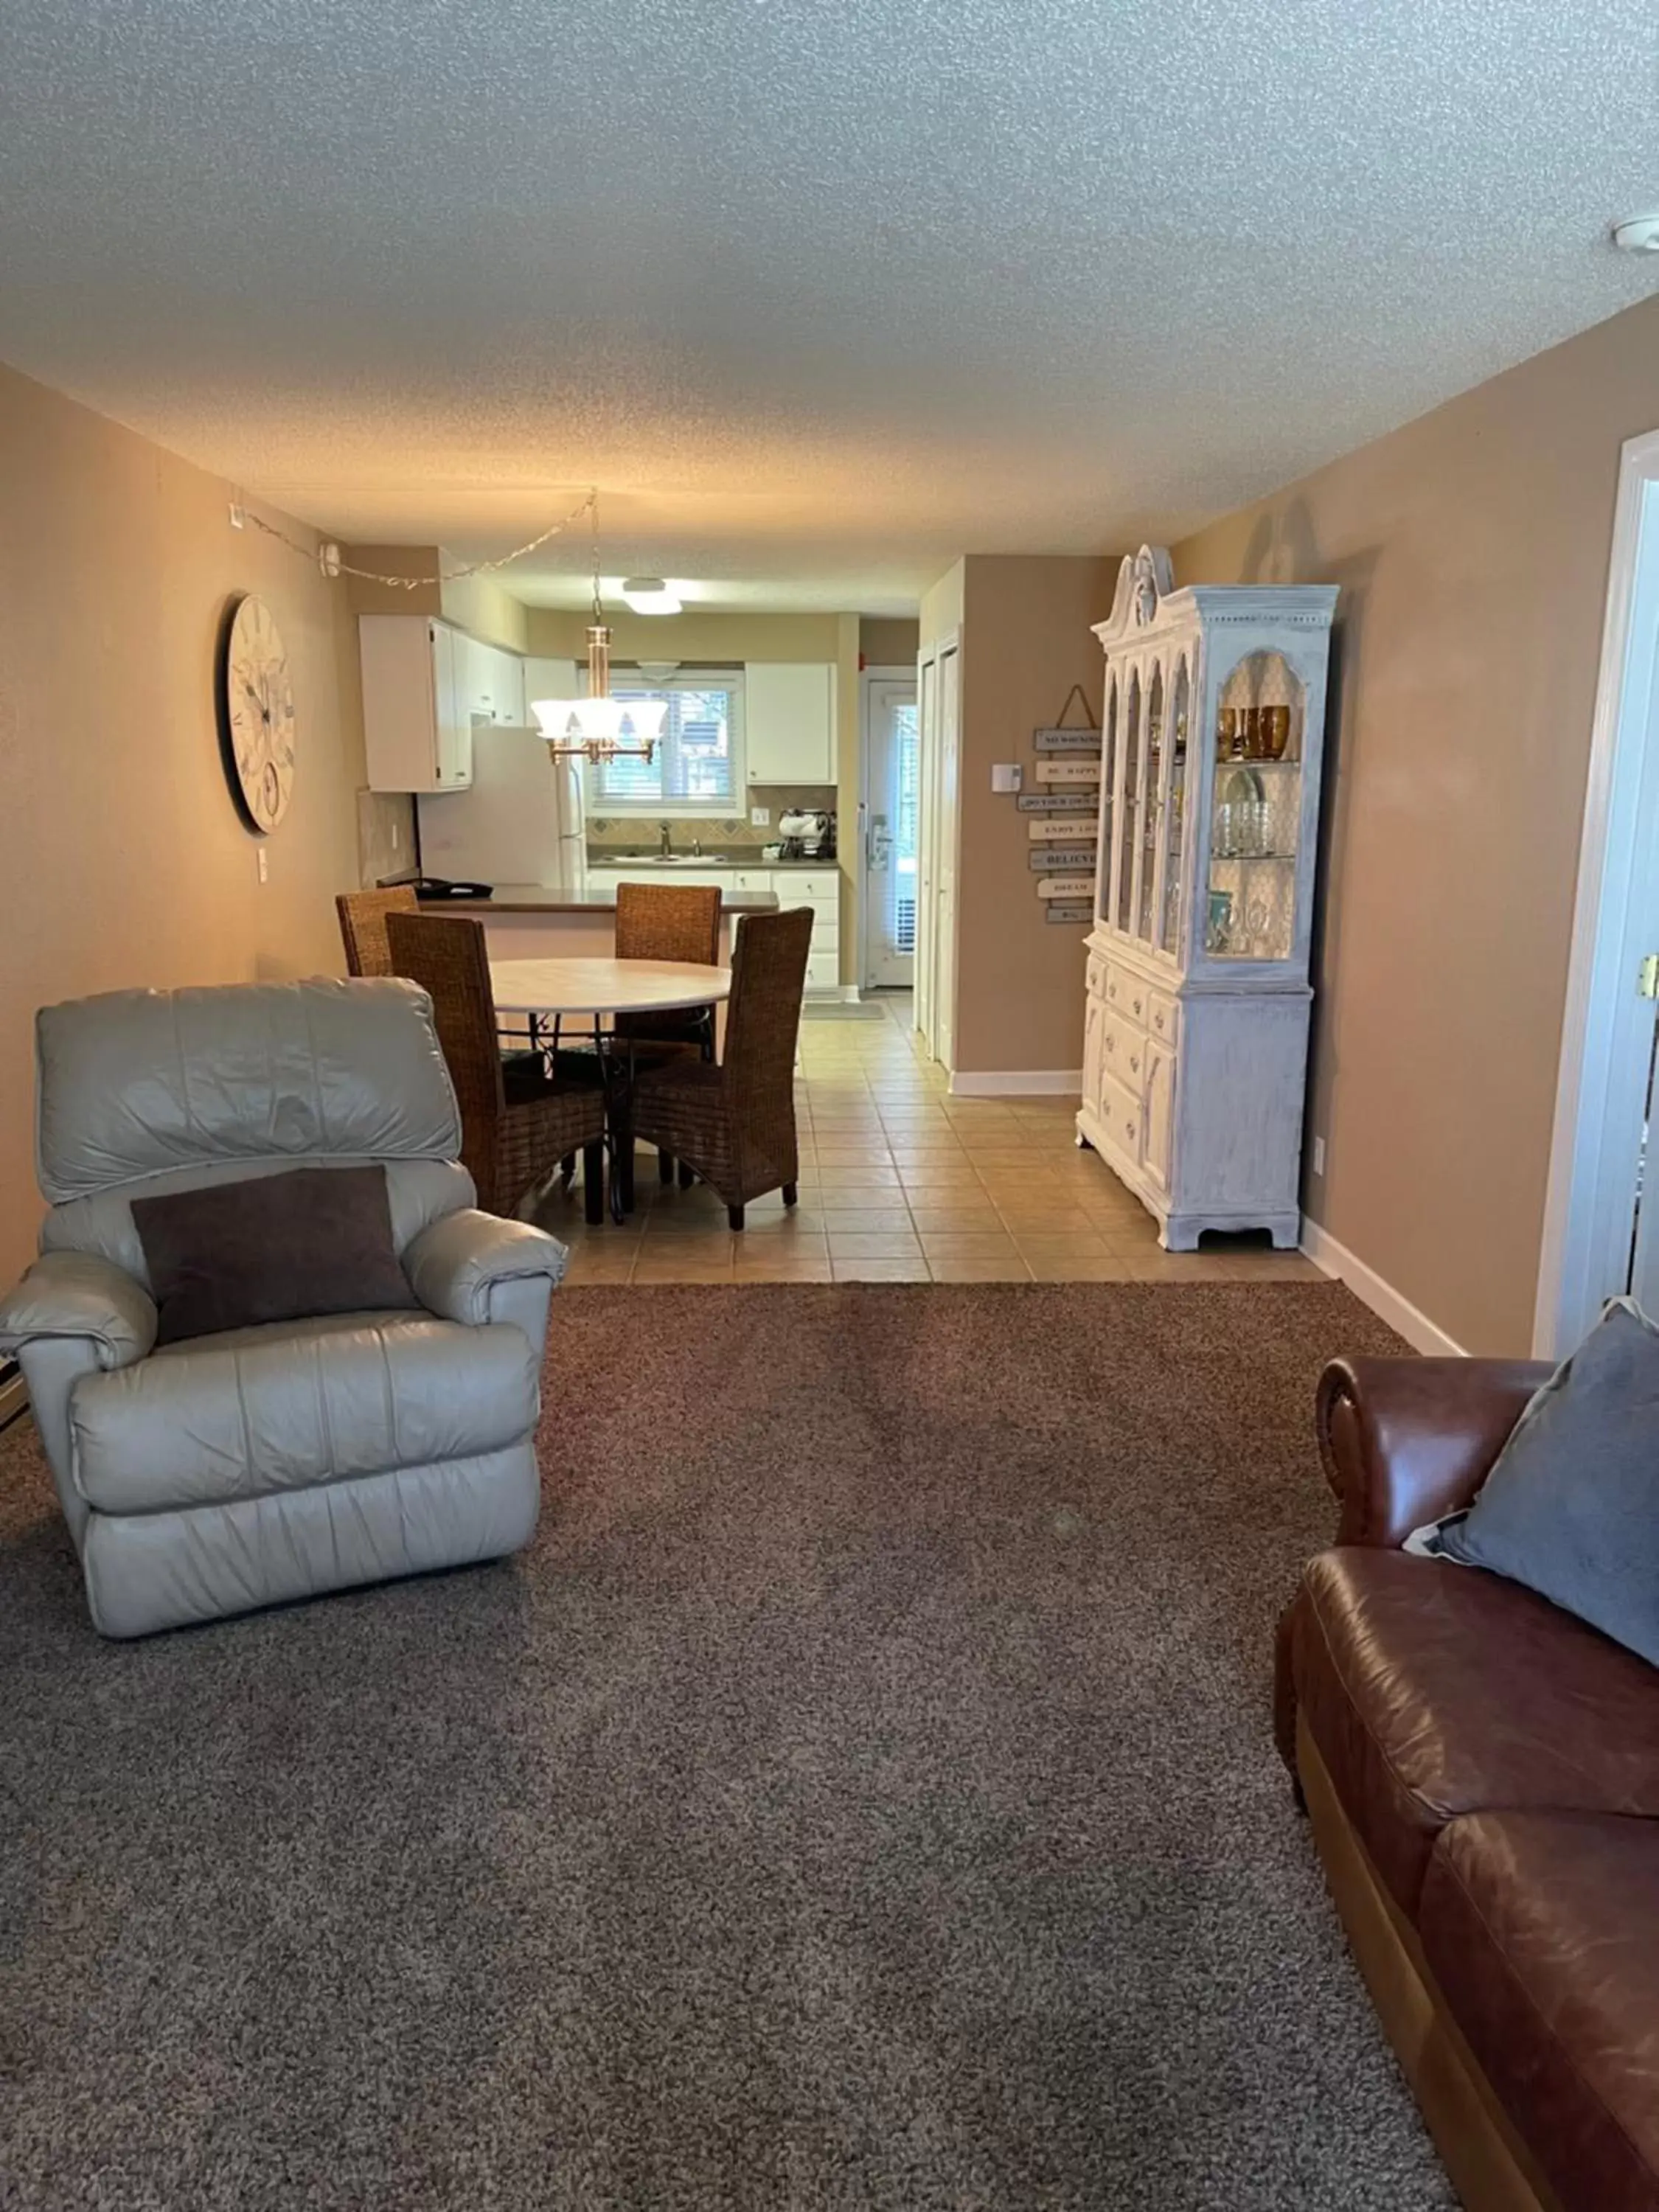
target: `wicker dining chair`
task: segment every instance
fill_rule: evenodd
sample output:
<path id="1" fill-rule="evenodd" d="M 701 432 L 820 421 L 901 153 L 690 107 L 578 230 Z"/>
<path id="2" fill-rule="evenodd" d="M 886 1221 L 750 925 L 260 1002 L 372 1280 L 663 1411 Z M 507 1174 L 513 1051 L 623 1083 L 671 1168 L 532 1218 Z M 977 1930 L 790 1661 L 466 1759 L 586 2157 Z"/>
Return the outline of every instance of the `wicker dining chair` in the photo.
<path id="1" fill-rule="evenodd" d="M 462 1126 L 461 1158 L 477 1187 L 479 1206 L 487 1212 L 510 1215 L 526 1192 L 555 1174 L 565 1158 L 580 1152 L 583 1157 L 585 1214 L 590 1225 L 603 1220 L 605 1100 L 597 1064 L 591 1082 L 549 1076 L 539 1055 L 504 1062 L 498 1049 L 496 1021 L 483 927 L 463 916 L 392 913 L 386 924 L 395 972 L 422 985 L 432 997 L 438 1035 L 459 1099 Z"/>
<path id="2" fill-rule="evenodd" d="M 683 962 L 709 965 L 718 963 L 722 896 L 719 886 L 622 881 L 616 890 L 615 954 L 617 958 Z M 714 1058 L 714 1009 L 712 1004 L 698 1007 L 617 1014 L 612 1021 L 615 1034 L 628 1040 L 635 1071 L 661 1058 L 665 1050 L 696 1050 L 706 1061 Z M 676 1162 L 669 1152 L 659 1151 L 659 1178 L 665 1184 L 673 1179 Z"/>
<path id="3" fill-rule="evenodd" d="M 338 894 L 336 902 L 349 975 L 353 977 L 391 975 L 394 971 L 386 925 L 391 914 L 415 914 L 419 907 L 412 884 Z"/>
<path id="4" fill-rule="evenodd" d="M 685 1054 L 641 1074 L 634 1086 L 633 1131 L 697 1173 L 726 1203 L 732 1229 L 743 1229 L 746 1202 L 781 1186 L 786 1206 L 796 1203 L 799 1163 L 794 1103 L 794 1060 L 813 921 L 811 908 L 744 916 L 737 927 L 723 1058 L 717 1066 Z"/>

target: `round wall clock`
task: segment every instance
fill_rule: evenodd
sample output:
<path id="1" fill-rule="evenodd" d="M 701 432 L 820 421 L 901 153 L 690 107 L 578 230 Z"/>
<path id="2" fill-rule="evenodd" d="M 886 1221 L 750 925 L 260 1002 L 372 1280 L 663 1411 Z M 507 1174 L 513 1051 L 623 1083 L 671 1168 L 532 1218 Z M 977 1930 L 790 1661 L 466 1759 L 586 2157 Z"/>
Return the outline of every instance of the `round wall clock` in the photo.
<path id="1" fill-rule="evenodd" d="M 220 658 L 219 705 L 222 734 L 234 795 L 252 827 L 261 834 L 273 830 L 283 816 L 291 796 L 295 770 L 295 709 L 287 655 L 270 611 L 259 598 L 246 594 L 234 605 L 226 624 Z"/>

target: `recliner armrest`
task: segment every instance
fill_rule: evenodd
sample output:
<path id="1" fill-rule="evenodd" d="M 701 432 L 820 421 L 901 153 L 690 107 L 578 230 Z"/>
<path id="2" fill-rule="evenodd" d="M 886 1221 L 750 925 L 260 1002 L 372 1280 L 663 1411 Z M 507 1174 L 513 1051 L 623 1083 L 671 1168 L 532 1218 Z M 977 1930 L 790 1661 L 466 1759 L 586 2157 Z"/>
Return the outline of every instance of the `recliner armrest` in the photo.
<path id="1" fill-rule="evenodd" d="M 1472 1503 L 1527 1403 L 1555 1370 L 1549 1363 L 1480 1358 L 1401 1358 L 1337 1359 L 1326 1367 L 1316 1392 L 1316 1427 L 1325 1474 L 1341 1505 L 1336 1544 L 1398 1549 L 1413 1530 Z"/>
<path id="2" fill-rule="evenodd" d="M 564 1275 L 568 1254 L 556 1239 L 528 1224 L 465 1208 L 431 1224 L 414 1239 L 403 1255 L 403 1263 L 417 1300 L 438 1317 L 480 1327 L 491 1321 L 491 1292 L 495 1285 L 543 1279 L 556 1285 Z"/>
<path id="3" fill-rule="evenodd" d="M 84 1340 L 93 1346 L 98 1366 L 107 1370 L 129 1366 L 145 1358 L 155 1346 L 158 1325 L 157 1307 L 147 1291 L 131 1274 L 100 1255 L 61 1249 L 43 1254 L 0 1302 L 0 1351 L 15 1353 L 41 1340 Z"/>

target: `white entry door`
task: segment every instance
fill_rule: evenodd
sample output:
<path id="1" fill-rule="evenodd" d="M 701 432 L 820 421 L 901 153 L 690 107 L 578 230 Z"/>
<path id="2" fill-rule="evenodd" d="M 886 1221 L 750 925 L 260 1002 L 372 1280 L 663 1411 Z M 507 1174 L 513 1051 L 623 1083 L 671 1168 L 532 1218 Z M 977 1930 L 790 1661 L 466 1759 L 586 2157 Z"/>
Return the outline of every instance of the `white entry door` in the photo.
<path id="1" fill-rule="evenodd" d="M 866 780 L 863 912 L 866 917 L 865 988 L 908 988 L 914 982 L 919 883 L 920 772 L 921 753 L 916 683 L 914 678 L 874 677 L 867 683 Z"/>

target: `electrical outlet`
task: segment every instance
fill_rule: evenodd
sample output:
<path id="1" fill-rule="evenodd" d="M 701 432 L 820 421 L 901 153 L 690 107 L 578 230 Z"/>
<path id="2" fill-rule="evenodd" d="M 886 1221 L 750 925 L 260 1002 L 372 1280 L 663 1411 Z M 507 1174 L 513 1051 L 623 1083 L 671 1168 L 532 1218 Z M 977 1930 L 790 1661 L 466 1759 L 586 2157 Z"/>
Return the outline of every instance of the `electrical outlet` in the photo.
<path id="1" fill-rule="evenodd" d="M 1312 1173 L 1322 1177 L 1325 1171 L 1325 1140 L 1322 1135 L 1315 1135 L 1312 1140 L 1311 1153 Z"/>
<path id="2" fill-rule="evenodd" d="M 268 853 L 266 848 L 262 845 L 257 848 L 257 871 L 258 881 L 262 884 L 268 882 Z"/>
<path id="3" fill-rule="evenodd" d="M 753 805 L 750 810 L 750 826 L 763 828 L 770 825 L 771 809 L 768 806 Z"/>

